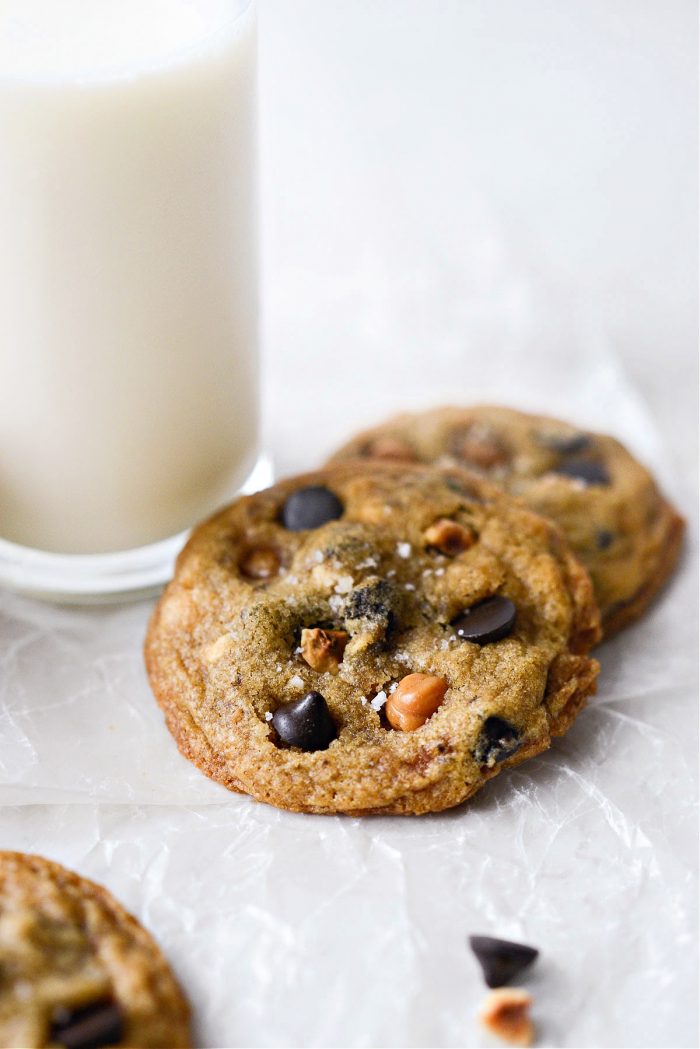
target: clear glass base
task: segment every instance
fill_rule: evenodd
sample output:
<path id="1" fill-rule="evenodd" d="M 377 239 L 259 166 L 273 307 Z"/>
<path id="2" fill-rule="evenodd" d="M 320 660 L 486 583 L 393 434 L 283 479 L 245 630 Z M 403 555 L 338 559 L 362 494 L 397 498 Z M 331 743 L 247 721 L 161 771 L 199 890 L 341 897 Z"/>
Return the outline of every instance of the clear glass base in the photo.
<path id="1" fill-rule="evenodd" d="M 18 593 L 56 602 L 85 604 L 114 602 L 156 594 L 172 576 L 174 561 L 189 534 L 187 530 L 164 540 L 136 549 L 105 554 L 75 555 L 39 551 L 0 539 L 0 586 Z M 243 495 L 267 487 L 273 480 L 272 462 L 267 456 L 261 455 L 240 490 Z"/>

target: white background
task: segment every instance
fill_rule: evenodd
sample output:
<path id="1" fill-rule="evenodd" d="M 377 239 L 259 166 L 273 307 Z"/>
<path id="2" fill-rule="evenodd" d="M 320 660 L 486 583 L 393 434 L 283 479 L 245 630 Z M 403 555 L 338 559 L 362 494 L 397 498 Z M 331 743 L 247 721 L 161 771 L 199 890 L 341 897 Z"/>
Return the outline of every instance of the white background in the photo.
<path id="1" fill-rule="evenodd" d="M 0 791 L 3 845 L 43 852 L 108 885 L 157 935 L 194 1003 L 197 1044 L 212 1046 L 476 1046 L 485 1044 L 473 1017 L 485 990 L 464 944 L 468 932 L 488 932 L 535 943 L 543 956 L 525 984 L 535 995 L 540 1044 L 551 1046 L 696 1046 L 696 526 L 693 518 L 686 557 L 672 586 L 647 619 L 601 649 L 600 694 L 553 750 L 490 785 L 467 809 L 419 820 L 294 817 L 227 794 L 178 757 L 149 693 L 139 651 L 151 603 L 91 610 L 53 608 L 0 596 Z M 314 465 L 352 428 L 404 405 L 493 397 L 569 416 L 619 434 L 658 470 L 665 488 L 693 515 L 696 432 L 696 5 L 678 0 L 482 0 L 262 0 L 260 14 L 262 188 L 266 438 L 281 471 Z"/>

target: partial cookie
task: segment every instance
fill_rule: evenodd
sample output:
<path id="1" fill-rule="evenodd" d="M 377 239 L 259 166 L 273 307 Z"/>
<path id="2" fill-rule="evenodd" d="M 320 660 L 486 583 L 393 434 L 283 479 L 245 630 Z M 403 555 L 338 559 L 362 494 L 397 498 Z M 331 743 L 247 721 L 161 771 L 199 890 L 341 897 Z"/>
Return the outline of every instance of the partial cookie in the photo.
<path id="1" fill-rule="evenodd" d="M 598 613 L 588 575 L 568 549 L 557 529 L 483 480 L 460 471 L 351 463 L 287 481 L 231 505 L 197 529 L 177 561 L 176 574 L 153 615 L 144 649 L 151 684 L 181 751 L 208 775 L 229 787 L 283 808 L 318 813 L 420 813 L 444 809 L 466 800 L 497 772 L 547 748 L 552 735 L 564 733 L 593 690 L 599 665 L 586 654 L 599 637 Z"/>
<path id="2" fill-rule="evenodd" d="M 42 857 L 12 852 L 0 852 L 0 1043 L 1 1047 L 96 1049 L 105 1046 L 173 1049 L 190 1046 L 189 1007 L 162 953 L 148 933 L 105 889 Z"/>
<path id="3" fill-rule="evenodd" d="M 439 408 L 419 413 L 404 413 L 352 439 L 333 456 L 331 463 L 355 458 L 413 462 L 464 467 L 477 471 L 558 524 L 591 575 L 602 616 L 603 630 L 608 637 L 640 616 L 667 579 L 678 559 L 685 522 L 659 491 L 650 473 L 614 438 L 577 429 L 564 422 L 499 407 Z"/>

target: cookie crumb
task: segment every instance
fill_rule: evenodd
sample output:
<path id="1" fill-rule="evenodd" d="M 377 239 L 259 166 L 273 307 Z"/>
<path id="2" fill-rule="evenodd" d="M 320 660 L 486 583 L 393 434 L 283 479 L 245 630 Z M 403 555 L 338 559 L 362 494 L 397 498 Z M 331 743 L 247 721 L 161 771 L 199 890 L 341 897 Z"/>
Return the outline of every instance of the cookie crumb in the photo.
<path id="1" fill-rule="evenodd" d="M 294 675 L 288 682 L 289 687 L 296 688 L 300 688 L 304 687 L 304 683 L 302 679 L 299 675 Z"/>
<path id="2" fill-rule="evenodd" d="M 396 547 L 396 551 L 399 556 L 404 559 L 408 559 L 410 557 L 412 549 L 410 542 L 398 542 Z"/>
<path id="3" fill-rule="evenodd" d="M 483 1027 L 492 1034 L 511 1045 L 525 1047 L 531 1046 L 534 1039 L 534 1026 L 529 1015 L 529 1010 L 532 1004 L 532 997 L 522 989 L 505 987 L 493 990 L 488 994 L 479 1012 L 479 1019 Z"/>

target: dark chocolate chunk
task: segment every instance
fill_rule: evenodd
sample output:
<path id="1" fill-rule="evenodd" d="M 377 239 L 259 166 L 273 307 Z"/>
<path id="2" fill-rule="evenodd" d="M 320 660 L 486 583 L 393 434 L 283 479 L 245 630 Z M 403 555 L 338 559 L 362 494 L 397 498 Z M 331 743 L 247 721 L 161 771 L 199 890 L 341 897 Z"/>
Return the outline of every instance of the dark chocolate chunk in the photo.
<path id="1" fill-rule="evenodd" d="M 563 462 L 554 469 L 555 473 L 577 480 L 583 481 L 588 486 L 606 486 L 610 484 L 610 475 L 603 464 L 595 461 L 582 459 Z"/>
<path id="2" fill-rule="evenodd" d="M 389 627 L 393 614 L 392 606 L 396 600 L 396 593 L 395 588 L 388 580 L 378 579 L 354 588 L 347 596 L 343 608 L 343 616 L 346 621 L 366 621 L 370 623 L 378 623 L 385 627 Z"/>
<path id="3" fill-rule="evenodd" d="M 310 691 L 299 700 L 282 705 L 273 715 L 272 724 L 281 740 L 289 745 L 296 746 L 306 751 L 314 751 L 326 749 L 337 736 L 336 726 L 331 716 L 325 699 L 319 692 Z"/>
<path id="4" fill-rule="evenodd" d="M 562 455 L 570 455 L 577 454 L 589 448 L 592 442 L 591 436 L 584 433 L 563 434 L 549 433 L 541 433 L 538 438 L 541 444 L 555 452 Z"/>
<path id="5" fill-rule="evenodd" d="M 500 640 L 510 634 L 514 626 L 516 618 L 516 608 L 511 600 L 501 595 L 493 595 L 465 610 L 452 622 L 457 634 L 461 639 L 482 645 Z"/>
<path id="6" fill-rule="evenodd" d="M 610 531 L 606 529 L 598 529 L 596 532 L 596 545 L 598 550 L 605 550 L 609 548 L 614 539 L 614 534 Z"/>
<path id="7" fill-rule="evenodd" d="M 291 531 L 301 531 L 317 528 L 326 523 L 341 517 L 344 510 L 343 505 L 336 495 L 323 485 L 313 485 L 299 489 L 288 496 L 282 508 L 282 520 L 285 527 Z"/>
<path id="8" fill-rule="evenodd" d="M 59 1005 L 53 1010 L 50 1037 L 50 1041 L 70 1049 L 101 1049 L 101 1047 L 120 1044 L 124 1036 L 124 1023 L 121 1011 L 117 1003 L 112 999 L 103 999 L 75 1009 Z"/>
<path id="9" fill-rule="evenodd" d="M 539 953 L 537 949 L 527 946 L 486 936 L 469 936 L 470 946 L 481 966 L 486 984 L 490 988 L 502 987 L 535 961 Z"/>
<path id="10" fill-rule="evenodd" d="M 480 737 L 474 752 L 474 758 L 481 765 L 492 766 L 504 760 L 516 752 L 520 746 L 520 738 L 517 729 L 507 721 L 496 716 L 489 716 L 484 723 Z"/>

